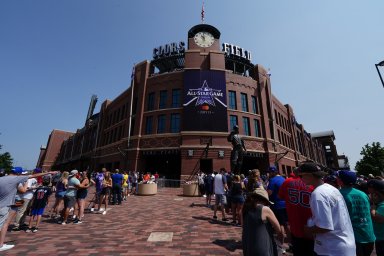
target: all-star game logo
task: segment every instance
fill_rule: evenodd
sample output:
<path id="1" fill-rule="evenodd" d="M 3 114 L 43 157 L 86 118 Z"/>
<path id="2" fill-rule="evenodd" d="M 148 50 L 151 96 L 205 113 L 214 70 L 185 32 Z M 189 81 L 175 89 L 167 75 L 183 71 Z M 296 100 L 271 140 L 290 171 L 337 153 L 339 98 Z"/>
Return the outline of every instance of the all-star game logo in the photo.
<path id="1" fill-rule="evenodd" d="M 195 89 L 189 89 L 187 93 L 187 96 L 189 96 L 193 97 L 190 101 L 184 104 L 183 105 L 183 106 L 187 106 L 191 104 L 192 102 L 196 101 L 195 106 L 200 114 L 214 114 L 214 110 L 216 106 L 215 101 L 215 100 L 220 104 L 225 107 L 228 107 L 218 98 L 223 98 L 223 94 L 222 90 L 213 89 L 209 87 L 207 82 L 205 79 L 201 88 Z"/>

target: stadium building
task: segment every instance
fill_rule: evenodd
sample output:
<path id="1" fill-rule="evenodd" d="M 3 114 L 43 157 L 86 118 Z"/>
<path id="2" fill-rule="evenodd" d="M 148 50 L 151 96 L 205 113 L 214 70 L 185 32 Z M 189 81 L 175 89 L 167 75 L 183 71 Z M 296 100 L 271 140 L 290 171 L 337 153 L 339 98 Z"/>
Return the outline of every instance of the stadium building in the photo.
<path id="1" fill-rule="evenodd" d="M 312 136 L 297 122 L 292 107 L 279 101 L 272 93 L 270 77 L 266 69 L 252 62 L 251 52 L 234 44 L 220 41 L 220 30 L 208 24 L 199 24 L 189 29 L 187 41 L 174 42 L 154 48 L 152 61 L 145 60 L 135 65 L 131 85 L 112 101 L 108 100 L 102 102 L 99 113 L 93 114 L 97 98 L 92 98 L 85 126 L 59 141 L 55 140 L 55 145 L 47 145 L 46 152 L 50 151 L 50 147 L 54 147 L 57 157 L 51 166 L 39 166 L 48 169 L 68 170 L 73 168 L 94 170 L 101 168 L 134 170 L 156 172 L 168 178 L 185 178 L 195 171 L 200 169 L 204 171 L 217 170 L 222 167 L 230 168 L 231 143 L 226 140 L 234 125 L 238 125 L 247 149 L 244 159 L 243 172 L 257 167 L 262 171 L 272 165 L 277 165 L 281 173 L 289 174 L 301 161 L 312 160 L 323 166 L 337 168 L 337 159 L 331 160 L 325 155 L 337 156 L 333 132 L 325 132 Z M 45 163 L 44 158 L 45 154 L 40 154 L 39 163 Z M 334 153 L 329 155 L 330 148 Z"/>

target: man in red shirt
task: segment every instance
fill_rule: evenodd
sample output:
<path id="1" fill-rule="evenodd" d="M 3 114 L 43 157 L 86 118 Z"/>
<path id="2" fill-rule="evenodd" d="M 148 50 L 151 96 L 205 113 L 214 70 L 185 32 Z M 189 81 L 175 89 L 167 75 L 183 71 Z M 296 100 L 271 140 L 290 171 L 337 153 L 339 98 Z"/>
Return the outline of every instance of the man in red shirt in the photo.
<path id="1" fill-rule="evenodd" d="M 278 194 L 279 198 L 284 199 L 286 203 L 286 207 L 291 234 L 292 239 L 293 251 L 293 256 L 310 256 L 314 255 L 314 243 L 313 238 L 309 236 L 304 233 L 304 228 L 307 224 L 307 221 L 312 215 L 309 202 L 311 194 L 313 190 L 313 186 L 307 186 L 298 175 L 296 167 L 294 170 L 294 176 L 287 179 L 284 182 L 281 186 Z"/>

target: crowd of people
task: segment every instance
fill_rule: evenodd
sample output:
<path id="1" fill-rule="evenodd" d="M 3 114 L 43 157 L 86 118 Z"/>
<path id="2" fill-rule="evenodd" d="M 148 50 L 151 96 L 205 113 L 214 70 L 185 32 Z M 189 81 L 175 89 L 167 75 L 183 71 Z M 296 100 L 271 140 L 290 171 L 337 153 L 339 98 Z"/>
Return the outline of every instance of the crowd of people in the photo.
<path id="1" fill-rule="evenodd" d="M 358 176 L 355 172 L 347 170 L 336 171 L 324 170 L 313 162 L 304 162 L 287 177 L 282 176 L 278 169 L 272 166 L 262 173 L 257 169 L 252 170 L 246 175 L 235 175 L 223 168 L 216 172 L 198 174 L 198 183 L 200 191 L 206 198 L 206 205 L 213 208 L 213 221 L 229 222 L 242 228 L 242 243 L 244 255 L 261 255 L 274 256 L 289 250 L 296 256 L 326 255 L 333 256 L 370 256 L 375 248 L 377 256 L 384 256 L 384 181 L 382 177 L 371 177 Z M 99 171 L 92 173 L 86 171 L 56 172 L 43 173 L 37 168 L 32 175 L 25 175 L 16 169 L 9 175 L 0 178 L 0 251 L 11 249 L 14 245 L 4 244 L 5 238 L 9 225 L 13 231 L 38 232 L 43 213 L 62 225 L 82 223 L 86 209 L 94 213 L 106 214 L 110 203 L 119 205 L 131 195 L 136 193 L 138 184 L 156 182 L 159 178 L 158 174 L 113 171 L 112 173 L 103 168 Z M 85 204 L 90 186 L 95 186 L 95 194 L 87 208 Z M 54 196 L 53 206 L 46 210 L 49 200 Z M 217 212 L 221 213 L 220 220 Z"/>
<path id="2" fill-rule="evenodd" d="M 242 175 L 235 175 L 223 168 L 218 172 L 198 174 L 198 181 L 200 192 L 206 199 L 207 206 L 211 208 L 212 196 L 216 199 L 213 208 L 213 220 L 218 221 L 217 211 L 221 212 L 222 222 L 230 221 L 229 215 L 232 215 L 232 224 L 242 227 L 242 242 L 244 255 L 263 255 L 272 256 L 289 251 L 296 256 L 315 256 L 319 255 L 336 256 L 370 256 L 375 248 L 377 256 L 384 256 L 384 177 L 362 176 L 357 176 L 356 172 L 348 170 L 333 171 L 324 169 L 312 162 L 304 162 L 287 177 L 282 176 L 276 167 L 272 166 L 261 175 L 258 169 L 251 170 L 247 176 Z"/>
<path id="3" fill-rule="evenodd" d="M 131 195 L 136 193 L 138 184 L 156 182 L 159 178 L 157 171 L 153 176 L 149 173 L 140 173 L 135 171 L 129 172 L 125 171 L 121 173 L 117 168 L 112 174 L 106 168 L 102 168 L 99 172 L 91 173 L 87 171 L 80 172 L 77 170 L 58 172 L 42 172 L 41 169 L 35 169 L 32 175 L 28 175 L 19 168 L 14 168 L 9 175 L 0 177 L 0 252 L 11 249 L 15 246 L 10 244 L 5 244 L 5 236 L 11 224 L 11 231 L 15 232 L 24 231 L 28 233 L 34 233 L 38 232 L 41 220 L 44 213 L 50 218 L 54 219 L 58 224 L 65 225 L 70 223 L 79 224 L 83 222 L 84 214 L 86 207 L 90 212 L 99 213 L 105 215 L 107 212 L 109 204 L 121 205 L 124 200 Z M 95 186 L 96 193 L 87 208 L 84 204 L 88 195 L 88 187 Z M 54 196 L 54 201 L 50 209 L 46 209 L 49 201 Z"/>

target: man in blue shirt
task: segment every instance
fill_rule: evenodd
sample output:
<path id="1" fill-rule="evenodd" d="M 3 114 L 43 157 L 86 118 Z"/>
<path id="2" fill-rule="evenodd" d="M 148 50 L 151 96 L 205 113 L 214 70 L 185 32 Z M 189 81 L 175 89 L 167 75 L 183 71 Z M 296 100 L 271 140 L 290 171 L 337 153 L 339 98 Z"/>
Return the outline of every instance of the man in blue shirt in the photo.
<path id="1" fill-rule="evenodd" d="M 278 169 L 274 166 L 270 166 L 268 170 L 269 174 L 269 183 L 267 189 L 270 201 L 274 203 L 271 207 L 271 208 L 280 224 L 280 225 L 284 235 L 286 230 L 287 232 L 287 227 L 288 219 L 286 209 L 285 200 L 278 197 L 278 193 L 281 186 L 285 180 L 285 178 L 281 176 L 280 175 Z M 285 253 L 285 250 L 280 246 L 279 246 L 282 253 Z M 282 236 L 281 246 L 284 242 L 284 236 Z M 286 229 L 283 228 L 286 227 Z"/>
<path id="2" fill-rule="evenodd" d="M 112 180 L 112 192 L 113 196 L 112 200 L 112 204 L 116 204 L 116 196 L 117 198 L 117 204 L 121 205 L 122 197 L 122 193 L 123 175 L 118 171 L 120 170 L 116 169 L 114 174 L 111 176 Z"/>

